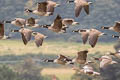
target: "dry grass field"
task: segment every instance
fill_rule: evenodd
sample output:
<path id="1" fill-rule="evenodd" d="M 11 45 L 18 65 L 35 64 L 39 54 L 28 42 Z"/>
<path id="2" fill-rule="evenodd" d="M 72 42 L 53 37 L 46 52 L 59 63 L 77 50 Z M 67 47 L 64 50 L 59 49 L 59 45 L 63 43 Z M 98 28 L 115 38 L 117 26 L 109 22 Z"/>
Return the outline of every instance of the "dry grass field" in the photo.
<path id="1" fill-rule="evenodd" d="M 67 42 L 51 41 L 44 41 L 43 46 L 42 46 L 38 48 L 36 46 L 34 42 L 32 41 L 28 43 L 29 44 L 25 46 L 22 42 L 21 40 L 0 40 L 0 55 L 6 55 L 10 54 L 19 55 L 30 54 L 28 53 L 35 54 L 41 54 L 39 53 L 48 54 L 56 54 L 54 55 L 61 54 L 67 55 L 69 56 L 73 56 L 77 54 L 75 53 L 81 50 L 85 50 L 85 49 L 89 50 L 89 54 L 90 52 L 91 54 L 97 52 L 106 53 L 104 52 L 110 51 L 114 51 L 113 46 L 115 44 L 111 43 L 106 43 L 108 44 L 102 43 L 98 43 L 95 48 L 91 48 L 89 44 L 88 46 L 88 44 L 84 45 L 80 43 L 71 42 Z"/>
<path id="2" fill-rule="evenodd" d="M 43 76 L 48 75 L 55 75 L 61 80 L 70 80 L 72 75 L 76 72 L 70 68 L 54 68 L 56 69 L 50 68 L 46 68 L 42 70 L 42 74 Z"/>
<path id="3" fill-rule="evenodd" d="M 0 56 L 7 55 L 18 55 L 33 54 L 51 54 L 55 55 L 62 54 L 69 56 L 75 56 L 78 51 L 86 49 L 90 51 L 89 52 L 90 54 L 94 54 L 95 52 L 99 52 L 104 54 L 105 52 L 110 51 L 114 51 L 113 46 L 115 44 L 107 43 L 108 44 L 102 43 L 98 43 L 95 48 L 91 48 L 90 45 L 86 44 L 88 45 L 84 45 L 81 43 L 70 42 L 66 42 L 50 41 L 44 41 L 43 46 L 42 46 L 38 48 L 36 46 L 34 42 L 32 41 L 27 44 L 29 45 L 23 45 L 22 40 L 0 40 Z M 64 67 L 60 68 L 45 68 L 43 69 L 41 74 L 45 76 L 46 75 L 53 75 L 53 74 L 57 76 L 60 80 L 70 80 L 71 77 L 75 72 L 69 67 L 70 68 Z M 104 48 L 103 46 L 104 44 Z"/>

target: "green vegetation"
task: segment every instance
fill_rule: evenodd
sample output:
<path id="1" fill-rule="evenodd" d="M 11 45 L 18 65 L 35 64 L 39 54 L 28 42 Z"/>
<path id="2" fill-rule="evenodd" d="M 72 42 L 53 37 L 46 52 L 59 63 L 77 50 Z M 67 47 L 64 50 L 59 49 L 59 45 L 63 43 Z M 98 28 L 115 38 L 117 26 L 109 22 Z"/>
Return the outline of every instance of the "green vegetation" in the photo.
<path id="1" fill-rule="evenodd" d="M 9 69 L 5 69 L 6 75 L 9 75 L 9 73 L 11 74 L 13 80 L 51 80 L 52 76 L 52 75 L 56 75 L 59 80 L 97 80 L 100 78 L 106 78 L 106 80 L 112 80 L 108 77 L 112 75 L 106 75 L 106 73 L 102 73 L 107 76 L 97 77 L 88 77 L 87 75 L 79 74 L 70 68 L 72 68 L 72 65 L 67 65 L 65 66 L 57 64 L 51 63 L 45 63 L 40 61 L 36 61 L 36 60 L 40 60 L 48 58 L 49 59 L 54 59 L 56 58 L 58 54 L 63 54 L 72 58 L 76 56 L 77 55 L 76 53 L 81 50 L 88 49 L 89 51 L 88 59 L 92 60 L 91 56 L 99 57 L 109 51 L 113 51 L 114 50 L 113 45 L 115 44 L 111 43 L 106 44 L 104 43 L 98 43 L 95 48 L 92 48 L 88 45 L 84 45 L 81 43 L 69 42 L 63 41 L 65 42 L 59 41 L 60 42 L 52 41 L 44 41 L 43 46 L 39 48 L 36 47 L 33 41 L 29 42 L 27 46 L 23 45 L 22 40 L 1 40 L 0 43 L 0 64 L 3 71 L 4 65 L 6 66 L 4 67 Z M 119 74 L 119 66 L 115 65 L 116 66 L 112 66 L 112 71 L 114 69 L 114 70 L 114 75 L 115 73 L 117 78 Z M 99 72 L 99 65 L 96 61 L 96 63 L 92 65 L 94 66 L 95 70 Z M 3 77 L 2 73 L 1 76 Z M 10 72 L 6 72 L 9 71 L 11 71 Z M 4 79 L 7 80 L 9 79 Z M 104 44 L 104 48 L 103 46 Z M 102 52 L 101 50 L 102 48 Z"/>

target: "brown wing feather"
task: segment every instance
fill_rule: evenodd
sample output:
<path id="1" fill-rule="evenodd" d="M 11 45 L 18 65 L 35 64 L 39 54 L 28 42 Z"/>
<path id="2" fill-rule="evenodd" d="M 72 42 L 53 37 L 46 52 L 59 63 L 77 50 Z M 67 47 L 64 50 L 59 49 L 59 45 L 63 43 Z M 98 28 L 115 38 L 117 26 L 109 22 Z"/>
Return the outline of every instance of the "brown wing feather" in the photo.
<path id="1" fill-rule="evenodd" d="M 31 17 L 31 19 L 30 17 L 27 21 L 29 25 L 33 26 L 35 23 L 35 19 Z"/>
<path id="2" fill-rule="evenodd" d="M 1 21 L 0 23 L 0 38 L 1 40 L 4 36 L 4 25 Z"/>
<path id="3" fill-rule="evenodd" d="M 89 5 L 84 5 L 84 9 L 87 14 L 89 14 Z"/>
<path id="4" fill-rule="evenodd" d="M 39 35 L 36 35 L 35 38 L 35 42 L 37 47 L 42 46 L 43 40 L 44 38 Z"/>
<path id="5" fill-rule="evenodd" d="M 54 21 L 54 26 L 53 24 L 52 28 L 60 30 L 62 29 L 62 19 L 60 15 L 57 15 L 56 19 Z"/>
<path id="6" fill-rule="evenodd" d="M 32 32 L 33 31 L 29 29 L 25 29 L 20 33 L 24 34 L 26 40 L 29 41 L 30 41 Z"/>
<path id="7" fill-rule="evenodd" d="M 46 12 L 47 10 L 47 4 L 49 3 L 45 2 L 40 2 L 42 3 L 38 3 L 38 11 L 42 12 Z"/>
<path id="8" fill-rule="evenodd" d="M 66 25 L 71 25 L 72 24 L 74 20 L 72 19 L 63 19 L 62 23 Z"/>
<path id="9" fill-rule="evenodd" d="M 114 25 L 114 29 L 120 32 L 120 22 L 116 22 L 115 27 Z"/>
<path id="10" fill-rule="evenodd" d="M 60 54 L 58 58 L 58 60 L 65 61 L 72 61 L 72 59 L 69 59 L 69 58 L 65 56 Z"/>
<path id="11" fill-rule="evenodd" d="M 21 33 L 23 42 L 26 46 L 28 42 L 25 37 L 23 33 Z"/>
<path id="12" fill-rule="evenodd" d="M 98 35 L 95 33 L 90 33 L 89 38 L 89 45 L 90 43 L 91 47 L 95 47 L 96 44 L 98 39 Z"/>
<path id="13" fill-rule="evenodd" d="M 82 9 L 82 6 L 81 5 L 77 5 L 76 3 L 75 10 L 75 17 L 78 17 L 79 16 Z"/>
<path id="14" fill-rule="evenodd" d="M 89 33 L 85 32 L 82 32 L 81 34 L 83 42 L 83 44 L 87 44 L 86 43 L 88 39 Z"/>
<path id="15" fill-rule="evenodd" d="M 86 60 L 88 51 L 84 50 L 86 51 L 82 51 L 78 52 L 78 59 L 82 60 Z"/>
<path id="16" fill-rule="evenodd" d="M 53 14 L 54 10 L 54 6 L 50 4 L 48 4 L 47 7 L 47 12 L 52 12 Z"/>
<path id="17" fill-rule="evenodd" d="M 18 20 L 16 20 L 16 26 L 19 26 L 17 25 L 23 26 L 23 24 Z"/>

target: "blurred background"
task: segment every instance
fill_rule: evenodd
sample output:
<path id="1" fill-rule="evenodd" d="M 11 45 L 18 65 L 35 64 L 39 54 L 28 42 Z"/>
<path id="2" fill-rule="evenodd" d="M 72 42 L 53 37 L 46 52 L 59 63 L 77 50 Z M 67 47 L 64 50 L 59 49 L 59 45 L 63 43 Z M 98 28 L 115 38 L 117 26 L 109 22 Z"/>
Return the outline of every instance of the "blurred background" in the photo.
<path id="1" fill-rule="evenodd" d="M 60 65 L 51 63 L 45 63 L 40 61 L 36 62 L 35 60 L 40 60 L 46 58 L 50 59 L 54 59 L 56 58 L 58 54 L 63 54 L 72 58 L 73 58 L 77 55 L 76 53 L 81 50 L 88 49 L 89 51 L 88 59 L 89 59 L 93 56 L 99 57 L 109 51 L 115 52 L 114 45 L 118 44 L 119 42 L 117 44 L 117 39 L 114 39 L 110 36 L 113 34 L 117 34 L 116 32 L 104 30 L 103 32 L 108 33 L 108 36 L 104 37 L 104 36 L 100 38 L 98 43 L 95 48 L 92 48 L 88 45 L 84 45 L 80 42 L 82 42 L 80 34 L 72 33 L 72 30 L 87 28 L 95 28 L 101 30 L 100 27 L 103 26 L 113 26 L 115 23 L 115 21 L 120 21 L 120 0 L 88 0 L 94 3 L 90 5 L 90 15 L 86 15 L 86 14 L 83 10 L 78 18 L 74 18 L 74 3 L 67 4 L 66 5 L 65 0 L 56 0 L 56 2 L 60 3 L 62 7 L 57 7 L 55 10 L 54 15 L 49 17 L 37 16 L 33 14 L 26 14 L 24 11 L 25 8 L 35 9 L 36 7 L 35 3 L 40 1 L 46 1 L 44 0 L 0 0 L 0 20 L 11 20 L 17 17 L 23 18 L 28 19 L 26 18 L 32 17 L 40 19 L 38 24 L 51 24 L 55 18 L 57 14 L 60 14 L 62 18 L 73 18 L 81 24 L 74 27 L 69 28 L 65 34 L 61 34 L 53 33 L 53 32 L 46 29 L 38 28 L 33 30 L 40 32 L 48 36 L 48 37 L 44 42 L 42 47 L 38 48 L 35 45 L 33 41 L 30 41 L 27 46 L 24 46 L 22 42 L 20 34 L 16 33 L 10 33 L 11 28 L 12 29 L 18 29 L 17 27 L 9 24 L 5 24 L 5 34 L 7 35 L 11 34 L 12 35 L 12 39 L 8 40 L 0 40 L 0 80 L 52 80 L 53 75 L 56 75 L 57 79 L 58 80 L 119 80 L 120 76 L 120 65 L 114 65 L 112 66 L 104 72 L 101 73 L 103 74 L 99 77 L 93 77 L 82 74 L 78 74 L 77 71 L 74 71 L 70 68 L 73 66 L 69 65 L 64 66 Z M 93 65 L 95 69 L 95 70 L 99 72 L 99 65 L 97 62 Z M 81 65 L 77 65 L 78 67 Z"/>

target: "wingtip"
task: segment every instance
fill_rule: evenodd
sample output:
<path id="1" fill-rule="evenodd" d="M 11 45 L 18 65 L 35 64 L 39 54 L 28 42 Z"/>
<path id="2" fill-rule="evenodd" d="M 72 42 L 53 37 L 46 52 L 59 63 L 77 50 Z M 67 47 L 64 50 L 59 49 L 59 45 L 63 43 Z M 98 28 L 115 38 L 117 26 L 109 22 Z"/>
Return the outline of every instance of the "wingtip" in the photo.
<path id="1" fill-rule="evenodd" d="M 96 47 L 94 46 L 96 45 L 91 45 L 92 48 Z"/>

